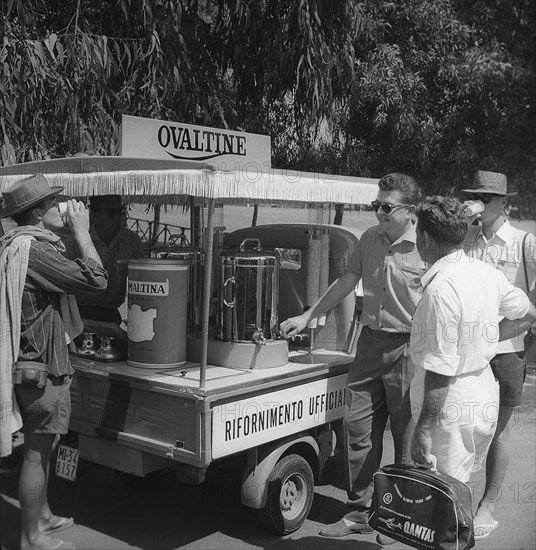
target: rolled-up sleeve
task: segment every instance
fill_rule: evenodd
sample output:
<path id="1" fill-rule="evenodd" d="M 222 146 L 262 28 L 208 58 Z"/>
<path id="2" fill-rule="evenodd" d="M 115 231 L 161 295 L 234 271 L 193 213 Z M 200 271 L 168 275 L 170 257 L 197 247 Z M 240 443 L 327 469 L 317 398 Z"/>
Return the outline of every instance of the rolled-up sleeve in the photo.
<path id="1" fill-rule="evenodd" d="M 346 269 L 361 278 L 363 273 L 363 254 L 362 250 L 363 244 L 361 238 L 358 242 L 356 247 L 351 256 Z"/>
<path id="2" fill-rule="evenodd" d="M 499 312 L 503 316 L 511 320 L 522 318 L 528 313 L 530 305 L 530 301 L 527 295 L 520 289 L 513 286 L 501 272 L 497 272 L 502 275 L 501 280 L 503 287 L 503 292 Z"/>
<path id="3" fill-rule="evenodd" d="M 70 294 L 90 294 L 105 290 L 107 286 L 107 274 L 104 268 L 92 259 L 83 259 L 69 260 L 52 244 L 33 241 L 31 246 L 35 249 L 29 258 L 27 280 L 30 285 L 34 283 L 38 288 L 52 292 Z"/>

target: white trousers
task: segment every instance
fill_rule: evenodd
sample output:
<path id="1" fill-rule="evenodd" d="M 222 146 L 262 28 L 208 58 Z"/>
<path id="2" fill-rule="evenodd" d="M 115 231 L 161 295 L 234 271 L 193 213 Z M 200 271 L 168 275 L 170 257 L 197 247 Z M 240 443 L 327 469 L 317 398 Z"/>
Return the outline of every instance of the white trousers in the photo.
<path id="1" fill-rule="evenodd" d="M 450 385 L 439 420 L 432 433 L 432 454 L 436 456 L 438 470 L 464 482 L 468 481 L 471 473 L 480 470 L 494 435 L 499 409 L 499 388 L 489 364 L 484 370 L 455 377 Z M 424 389 L 424 377 L 425 371 L 421 366 L 416 366 L 410 390 L 413 417 L 416 423 L 422 408 Z"/>

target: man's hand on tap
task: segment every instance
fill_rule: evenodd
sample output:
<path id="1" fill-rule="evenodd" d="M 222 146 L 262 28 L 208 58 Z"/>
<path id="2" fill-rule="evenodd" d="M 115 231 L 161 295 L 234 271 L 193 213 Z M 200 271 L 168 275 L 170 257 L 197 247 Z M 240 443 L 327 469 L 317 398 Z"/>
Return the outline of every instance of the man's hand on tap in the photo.
<path id="1" fill-rule="evenodd" d="M 280 326 L 280 332 L 284 338 L 288 339 L 293 337 L 304 330 L 307 326 L 309 322 L 309 316 L 305 313 L 299 316 L 292 317 L 282 322 Z"/>

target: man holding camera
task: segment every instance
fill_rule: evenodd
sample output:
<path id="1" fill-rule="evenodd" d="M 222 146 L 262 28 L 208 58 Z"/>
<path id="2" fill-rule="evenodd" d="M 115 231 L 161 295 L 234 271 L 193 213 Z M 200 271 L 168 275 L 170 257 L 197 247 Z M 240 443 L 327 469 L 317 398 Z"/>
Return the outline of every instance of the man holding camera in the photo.
<path id="1" fill-rule="evenodd" d="M 463 190 L 465 202 L 463 206 L 470 221 L 478 220 L 479 224 L 470 226 L 464 244 L 464 249 L 469 257 L 478 259 L 494 267 L 503 273 L 511 284 L 528 294 L 535 289 L 536 281 L 536 237 L 511 225 L 505 214 L 508 198 L 517 194 L 507 189 L 507 177 L 502 173 L 486 171 L 477 171 L 472 187 Z M 491 359 L 490 364 L 500 389 L 498 422 L 497 426 L 488 454 L 486 464 L 486 483 L 483 496 L 479 503 L 474 521 L 476 541 L 487 538 L 491 532 L 497 528 L 498 522 L 494 516 L 495 506 L 500 497 L 502 484 L 504 480 L 510 459 L 511 449 L 511 420 L 515 408 L 521 406 L 523 386 L 526 375 L 526 364 L 523 334 L 499 343 L 496 355 Z M 480 205 L 480 212 L 472 216 L 472 204 Z"/>

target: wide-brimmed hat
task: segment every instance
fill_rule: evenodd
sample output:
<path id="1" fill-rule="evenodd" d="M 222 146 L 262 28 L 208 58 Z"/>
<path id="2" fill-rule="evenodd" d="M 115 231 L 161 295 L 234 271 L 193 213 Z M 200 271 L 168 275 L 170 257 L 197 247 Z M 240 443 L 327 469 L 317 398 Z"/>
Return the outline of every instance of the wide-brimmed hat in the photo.
<path id="1" fill-rule="evenodd" d="M 16 182 L 2 193 L 2 207 L 0 211 L 0 218 L 10 217 L 20 213 L 34 206 L 44 200 L 60 193 L 65 187 L 50 187 L 45 177 L 41 174 L 36 174 Z"/>
<path id="2" fill-rule="evenodd" d="M 477 171 L 474 180 L 472 189 L 462 189 L 462 192 L 476 194 L 491 194 L 505 196 L 513 196 L 517 194 L 517 192 L 507 192 L 507 179 L 505 175 L 501 173 L 486 171 Z"/>

